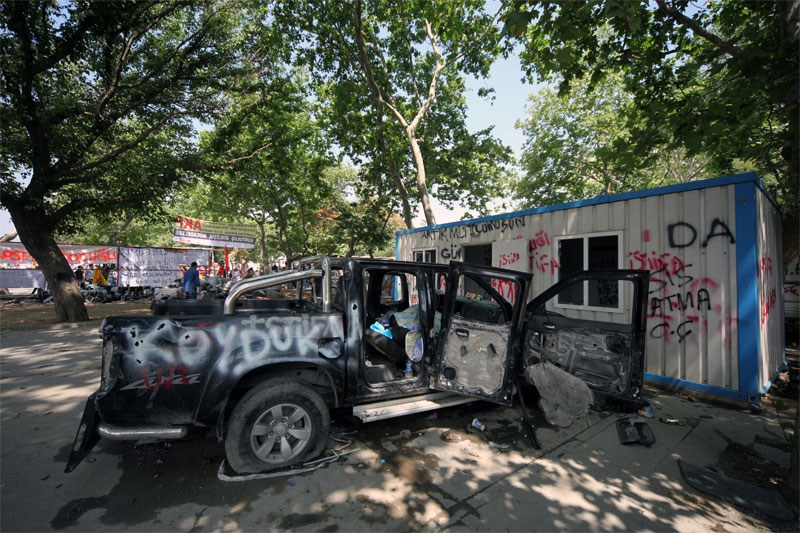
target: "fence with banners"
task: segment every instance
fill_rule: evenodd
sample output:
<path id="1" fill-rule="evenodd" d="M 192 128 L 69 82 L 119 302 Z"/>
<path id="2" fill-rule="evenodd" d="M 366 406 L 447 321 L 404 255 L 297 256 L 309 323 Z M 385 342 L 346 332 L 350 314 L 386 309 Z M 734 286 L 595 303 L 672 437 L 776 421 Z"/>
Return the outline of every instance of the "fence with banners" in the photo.
<path id="1" fill-rule="evenodd" d="M 116 275 L 118 285 L 136 287 L 140 286 L 161 287 L 181 277 L 184 268 L 197 261 L 201 273 L 205 271 L 213 260 L 212 250 L 208 248 L 161 248 L 72 245 L 58 245 L 60 249 L 74 271 L 79 266 L 86 267 L 90 265 L 111 265 Z M 37 267 L 36 261 L 21 243 L 1 243 L 0 248 L 0 288 L 44 288 L 45 283 L 43 274 Z M 87 270 L 88 279 L 91 279 L 91 271 Z"/>

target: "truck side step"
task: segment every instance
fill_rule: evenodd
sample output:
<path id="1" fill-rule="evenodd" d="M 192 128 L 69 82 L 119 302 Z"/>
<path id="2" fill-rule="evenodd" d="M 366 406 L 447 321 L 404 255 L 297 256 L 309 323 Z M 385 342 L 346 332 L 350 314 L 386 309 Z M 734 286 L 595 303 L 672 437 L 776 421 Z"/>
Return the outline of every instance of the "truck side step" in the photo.
<path id="1" fill-rule="evenodd" d="M 479 399 L 445 392 L 437 392 L 424 395 L 359 405 L 353 407 L 353 415 L 359 418 L 366 423 L 415 413 L 422 412 L 468 403 Z"/>

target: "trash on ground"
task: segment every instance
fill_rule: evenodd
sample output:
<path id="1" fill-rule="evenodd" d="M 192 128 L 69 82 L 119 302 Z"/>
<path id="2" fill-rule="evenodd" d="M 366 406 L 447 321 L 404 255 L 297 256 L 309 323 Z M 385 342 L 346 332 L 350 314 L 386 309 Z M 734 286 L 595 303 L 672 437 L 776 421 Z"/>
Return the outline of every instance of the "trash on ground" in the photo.
<path id="1" fill-rule="evenodd" d="M 400 432 L 401 433 L 399 434 L 405 438 L 410 438 L 412 434 L 411 430 L 405 429 Z"/>
<path id="2" fill-rule="evenodd" d="M 506 451 L 510 449 L 512 445 L 492 442 L 489 443 L 489 448 L 501 451 Z"/>
<path id="3" fill-rule="evenodd" d="M 486 429 L 486 428 L 485 424 L 481 423 L 476 417 L 472 422 L 472 427 L 482 432 Z"/>
<path id="4" fill-rule="evenodd" d="M 638 417 L 626 417 L 616 421 L 616 426 L 620 442 L 624 445 L 636 444 L 640 444 L 648 447 L 655 443 L 655 436 L 645 419 Z"/>
<path id="5" fill-rule="evenodd" d="M 251 474 L 247 475 L 230 475 L 226 474 L 226 460 L 222 461 L 218 470 L 217 476 L 221 481 L 230 482 L 238 482 L 281 477 L 305 473 L 313 471 L 323 467 L 328 463 L 332 463 L 344 456 L 360 451 L 361 447 L 349 451 L 339 453 L 337 449 L 331 449 L 333 455 L 305 463 L 299 468 L 295 468 L 272 472 Z M 290 486 L 294 483 L 290 481 Z"/>
<path id="6" fill-rule="evenodd" d="M 683 422 L 678 419 L 665 417 L 660 417 L 659 421 L 665 424 L 681 426 L 686 426 Z"/>
<path id="7" fill-rule="evenodd" d="M 461 435 L 457 431 L 449 430 L 442 433 L 441 439 L 447 442 L 458 442 L 462 440 Z"/>
<path id="8" fill-rule="evenodd" d="M 638 410 L 637 413 L 640 417 L 641 416 L 651 419 L 654 418 L 654 409 L 652 405 L 648 405 Z"/>

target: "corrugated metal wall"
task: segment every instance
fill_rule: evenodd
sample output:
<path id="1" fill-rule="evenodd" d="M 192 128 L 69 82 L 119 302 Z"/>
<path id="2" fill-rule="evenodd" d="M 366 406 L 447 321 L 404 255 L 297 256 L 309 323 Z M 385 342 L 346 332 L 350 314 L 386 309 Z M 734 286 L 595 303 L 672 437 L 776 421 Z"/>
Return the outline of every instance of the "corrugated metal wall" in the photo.
<path id="1" fill-rule="evenodd" d="M 759 347 L 760 357 L 759 364 L 758 389 L 762 392 L 771 379 L 774 371 L 784 361 L 784 307 L 782 303 L 783 288 L 782 284 L 783 264 L 782 250 L 780 244 L 782 236 L 780 214 L 762 191 L 756 190 L 757 262 L 759 314 Z"/>
<path id="2" fill-rule="evenodd" d="M 398 240 L 398 260 L 412 260 L 412 250 L 436 248 L 438 262 L 446 263 L 450 260 L 463 260 L 463 246 L 523 238 L 529 242 L 529 272 L 534 273 L 533 296 L 544 290 L 558 280 L 558 237 L 586 235 L 608 232 L 621 232 L 620 267 L 652 270 L 648 311 L 646 359 L 646 372 L 734 391 L 739 389 L 737 329 L 735 186 L 727 185 L 564 209 L 546 210 L 536 213 L 400 234 Z M 558 309 L 560 313 L 581 318 L 619 322 L 627 319 L 629 308 L 622 313 Z"/>

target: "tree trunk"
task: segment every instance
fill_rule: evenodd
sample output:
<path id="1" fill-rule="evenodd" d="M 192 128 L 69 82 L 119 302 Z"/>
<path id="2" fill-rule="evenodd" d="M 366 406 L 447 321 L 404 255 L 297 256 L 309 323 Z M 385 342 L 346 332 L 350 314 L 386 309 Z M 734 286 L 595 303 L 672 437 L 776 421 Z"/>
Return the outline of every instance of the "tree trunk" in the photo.
<path id="1" fill-rule="evenodd" d="M 260 232 L 259 240 L 260 248 L 260 257 L 265 270 L 266 271 L 270 271 L 269 257 L 267 252 L 265 230 L 265 223 L 262 219 L 257 222 Z"/>
<path id="2" fill-rule="evenodd" d="M 424 162 L 419 145 L 414 132 L 407 128 L 406 132 L 412 151 L 417 169 L 417 180 L 418 194 L 422 204 L 427 225 L 431 226 L 436 224 L 435 216 L 433 212 L 432 206 L 426 183 L 426 175 Z"/>
<path id="3" fill-rule="evenodd" d="M 109 239 L 109 243 L 118 247 L 120 243 L 119 235 L 126 230 L 135 218 L 135 214 L 128 214 L 125 220 L 122 225 L 114 229 L 111 233 Z"/>
<path id="4" fill-rule="evenodd" d="M 413 216 L 410 205 L 408 192 L 404 184 L 399 170 L 388 148 L 383 132 L 383 103 L 377 98 L 375 102 L 377 118 L 378 138 L 378 143 L 381 150 L 388 162 L 389 167 L 389 171 L 402 202 L 403 216 L 407 229 L 414 229 Z"/>
<path id="5" fill-rule="evenodd" d="M 43 213 L 33 212 L 20 208 L 10 210 L 11 217 L 19 234 L 20 240 L 38 264 L 44 276 L 54 300 L 57 320 L 61 322 L 76 322 L 85 321 L 89 318 L 79 286 L 67 260 L 61 252 L 49 229 L 41 227 L 41 221 L 44 217 Z"/>
<path id="6" fill-rule="evenodd" d="M 385 139 L 381 136 L 379 143 L 383 152 L 389 163 L 389 170 L 401 199 L 404 221 L 408 229 L 414 228 L 413 217 L 409 200 L 408 192 L 403 183 L 402 177 L 398 168 L 394 160 L 388 150 Z"/>

